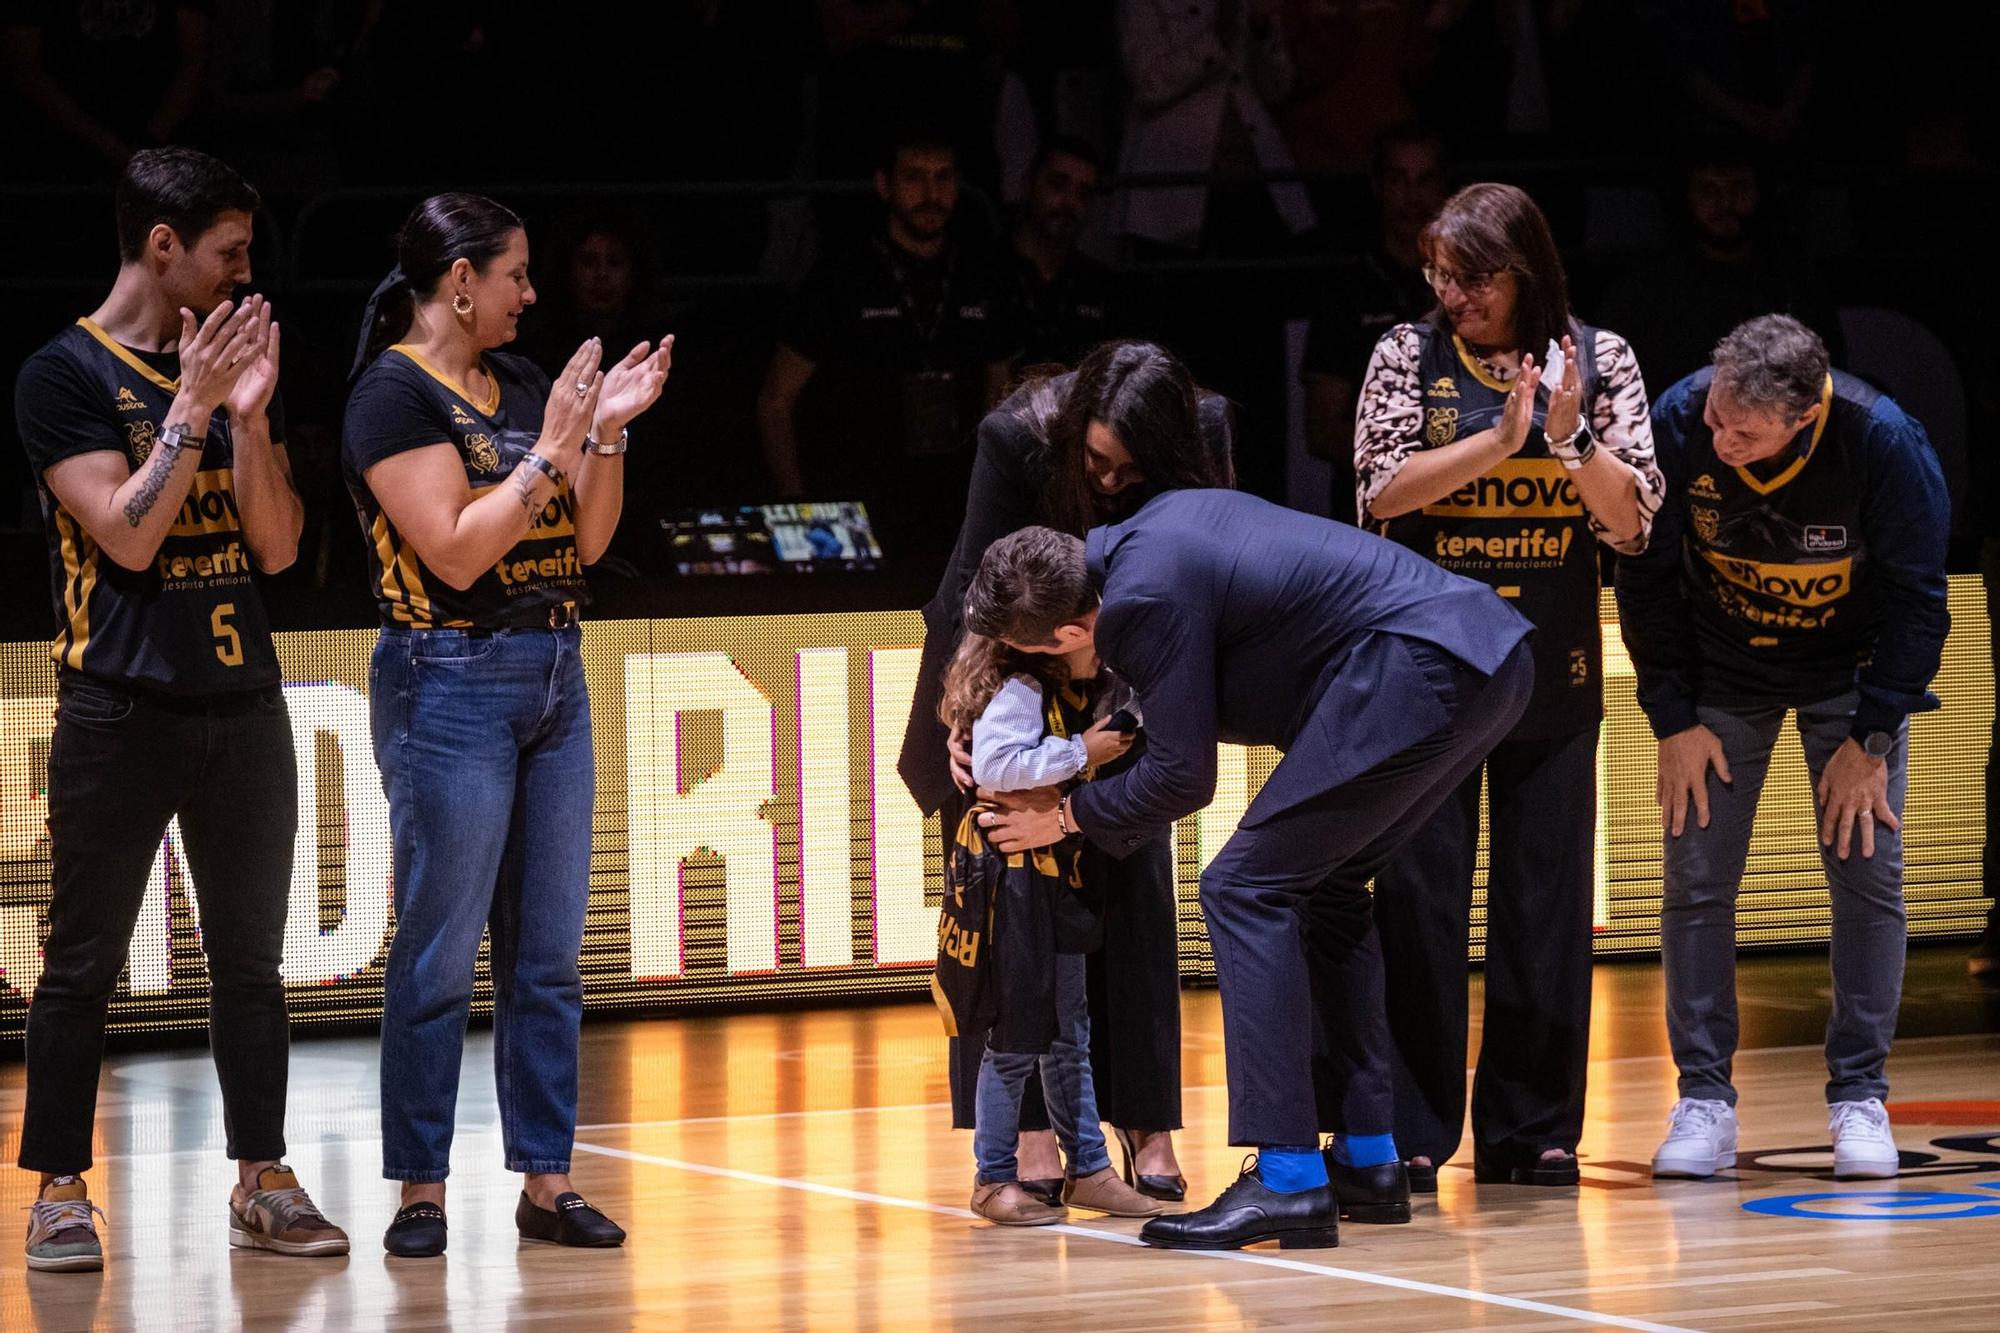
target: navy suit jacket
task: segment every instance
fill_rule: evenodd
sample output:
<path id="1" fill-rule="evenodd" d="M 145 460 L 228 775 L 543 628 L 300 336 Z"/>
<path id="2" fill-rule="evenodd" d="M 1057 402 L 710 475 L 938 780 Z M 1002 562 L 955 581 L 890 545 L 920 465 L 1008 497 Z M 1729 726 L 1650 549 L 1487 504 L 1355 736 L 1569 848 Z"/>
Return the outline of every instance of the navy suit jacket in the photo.
<path id="1" fill-rule="evenodd" d="M 1088 571 L 1103 595 L 1095 633 L 1099 656 L 1134 687 L 1143 710 L 1148 747 L 1132 769 L 1079 788 L 1071 805 L 1081 831 L 1113 854 L 1123 855 L 1213 800 L 1218 741 L 1276 746 L 1286 755 L 1242 820 L 1245 828 L 1347 781 L 1445 726 L 1451 715 L 1407 643 L 1420 640 L 1491 676 L 1533 627 L 1487 586 L 1453 574 L 1394 543 L 1351 526 L 1286 509 L 1238 491 L 1186 490 L 1161 494 L 1124 522 L 1091 530 L 1086 539 Z"/>

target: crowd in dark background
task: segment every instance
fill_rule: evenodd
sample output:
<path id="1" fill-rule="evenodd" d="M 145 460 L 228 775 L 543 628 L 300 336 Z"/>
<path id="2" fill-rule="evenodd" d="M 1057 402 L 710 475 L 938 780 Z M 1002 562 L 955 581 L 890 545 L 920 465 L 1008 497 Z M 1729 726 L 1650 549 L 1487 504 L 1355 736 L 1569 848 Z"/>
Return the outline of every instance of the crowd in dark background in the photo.
<path id="1" fill-rule="evenodd" d="M 1993 419 L 1993 291 L 1976 225 L 1991 190 L 1993 118 L 1983 104 L 1991 18 L 1943 9 L 1817 0 L 666 0 L 651 4 L 269 0 L 10 2 L 0 7 L 6 212 L 7 366 L 98 302 L 114 271 L 109 184 L 133 148 L 178 141 L 221 155 L 261 189 L 255 281 L 284 321 L 289 445 L 310 515 L 303 557 L 272 598 L 283 623 L 369 623 L 359 535 L 337 469 L 340 417 L 362 300 L 391 262 L 394 228 L 419 197 L 445 187 L 488 192 L 527 218 L 540 300 L 524 322 L 524 350 L 558 364 L 590 333 L 617 347 L 674 331 L 676 370 L 656 422 L 636 438 L 619 570 L 674 601 L 648 542 L 655 516 L 693 506 L 794 497 L 871 499 L 890 555 L 921 589 L 956 523 L 911 486 L 870 495 L 857 460 L 914 425 L 886 410 L 868 375 L 946 372 L 969 402 L 947 420 L 963 450 L 980 405 L 1034 361 L 1070 359 L 1101 335 L 1157 338 L 1238 403 L 1240 482 L 1258 493 L 1352 516 L 1341 474 L 1356 388 L 1375 334 L 1425 301 L 1407 248 L 1426 211 L 1466 180 L 1507 179 L 1532 191 L 1563 242 L 1579 316 L 1629 336 L 1654 393 L 1704 362 L 1710 344 L 1741 317 L 1789 309 L 1824 334 L 1843 365 L 1885 386 L 1924 421 L 1953 479 L 1966 570 L 1996 505 L 1972 424 Z M 871 273 L 939 332 L 920 367 L 861 352 Z M 20 571 L 42 559 L 32 483 L 17 451 L 6 475 L 5 558 Z M 0 597 L 4 637 L 38 637 L 50 615 L 40 579 L 17 578 Z M 1333 462 L 1334 480 L 1303 496 L 1297 478 L 1307 455 Z M 935 222 L 945 247 L 913 258 L 904 243 Z M 872 181 L 913 175 L 885 210 Z M 793 429 L 798 468 L 773 441 Z"/>

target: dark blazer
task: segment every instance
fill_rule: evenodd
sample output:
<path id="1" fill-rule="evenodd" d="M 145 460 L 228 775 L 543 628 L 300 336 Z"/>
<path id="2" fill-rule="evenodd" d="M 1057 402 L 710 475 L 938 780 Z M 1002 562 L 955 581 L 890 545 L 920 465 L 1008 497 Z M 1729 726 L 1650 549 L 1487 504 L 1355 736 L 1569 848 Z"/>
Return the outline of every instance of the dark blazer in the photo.
<path id="1" fill-rule="evenodd" d="M 946 752 L 948 732 L 938 716 L 944 674 L 963 634 L 963 607 L 967 589 L 989 545 L 1015 531 L 1044 521 L 1041 498 L 1049 474 L 1042 444 L 1021 417 L 1028 390 L 1023 387 L 983 417 L 977 432 L 977 449 L 960 534 L 936 593 L 922 611 L 926 629 L 917 682 L 897 769 L 923 813 L 938 812 L 954 793 Z M 1232 476 L 1232 405 L 1221 395 L 1206 394 L 1198 406 L 1202 441 L 1223 476 Z M 1050 384 L 1066 396 L 1074 371 L 1054 377 Z M 1151 496 L 1142 484 L 1132 498 L 1135 507 Z"/>
<path id="2" fill-rule="evenodd" d="M 1135 688 L 1145 720 L 1149 748 L 1129 771 L 1079 788 L 1071 805 L 1082 832 L 1114 854 L 1125 854 L 1213 800 L 1218 741 L 1276 746 L 1286 755 L 1244 817 L 1245 828 L 1345 782 L 1444 726 L 1451 716 L 1407 648 L 1407 639 L 1426 641 L 1484 674 L 1493 674 L 1533 627 L 1493 591 L 1372 534 L 1232 491 L 1183 490 L 1154 497 L 1131 520 L 1091 530 L 1085 542 L 1089 570 L 1103 597 L 1095 631 L 1099 656 Z"/>

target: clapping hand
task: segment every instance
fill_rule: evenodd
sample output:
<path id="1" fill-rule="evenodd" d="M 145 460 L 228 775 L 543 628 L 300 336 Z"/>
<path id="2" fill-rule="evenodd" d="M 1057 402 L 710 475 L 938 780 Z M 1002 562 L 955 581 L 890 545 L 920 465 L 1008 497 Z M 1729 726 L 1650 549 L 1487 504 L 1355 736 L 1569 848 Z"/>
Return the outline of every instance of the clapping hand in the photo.
<path id="1" fill-rule="evenodd" d="M 1567 441 L 1576 431 L 1580 417 L 1582 383 L 1576 351 L 1572 338 L 1566 335 L 1561 342 L 1563 369 L 1560 383 L 1552 390 L 1545 422 L 1545 437 L 1552 442 Z"/>
<path id="2" fill-rule="evenodd" d="M 546 451 L 552 462 L 567 473 L 578 459 L 586 430 L 596 413 L 606 378 L 599 368 L 602 353 L 601 340 L 593 337 L 583 343 L 552 384 L 545 410 L 538 442 L 538 452 Z"/>
<path id="3" fill-rule="evenodd" d="M 265 304 L 260 296 L 251 295 L 239 305 L 224 300 L 198 326 L 192 310 L 181 308 L 182 331 L 178 346 L 182 406 L 191 410 L 184 423 L 204 433 L 209 416 L 229 397 L 264 342 L 264 327 L 258 317 Z"/>
<path id="4" fill-rule="evenodd" d="M 241 423 L 268 409 L 279 380 L 280 327 L 271 317 L 269 304 L 264 302 L 255 317 L 256 328 L 252 333 L 251 351 L 245 357 L 241 374 L 225 400 L 231 419 Z"/>
<path id="5" fill-rule="evenodd" d="M 1542 371 L 1532 354 L 1524 354 L 1519 375 L 1506 400 L 1501 420 L 1497 430 L 1507 455 L 1511 456 L 1522 448 L 1532 427 L 1536 394 L 1540 383 Z"/>
<path id="6" fill-rule="evenodd" d="M 621 435 L 629 422 L 650 408 L 660 397 L 671 370 L 674 335 L 669 334 L 662 339 L 655 351 L 649 342 L 642 341 L 605 375 L 603 391 L 598 400 L 592 436 L 599 443 L 609 443 Z"/>

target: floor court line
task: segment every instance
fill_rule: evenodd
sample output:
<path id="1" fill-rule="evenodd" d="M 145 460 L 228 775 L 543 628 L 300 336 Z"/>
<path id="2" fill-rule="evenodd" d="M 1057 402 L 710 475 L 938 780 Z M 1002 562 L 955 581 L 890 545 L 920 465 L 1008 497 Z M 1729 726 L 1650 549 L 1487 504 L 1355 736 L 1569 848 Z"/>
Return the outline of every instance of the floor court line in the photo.
<path id="1" fill-rule="evenodd" d="M 1455 1299 L 1555 1317 L 1581 1323 L 1662 1333 L 1692 1333 L 1685 1328 L 1440 1284 L 1329 1266 L 1245 1251 L 1181 1251 L 1179 1255 L 1253 1265 Z M 973 1221 L 976 1216 L 967 1209 L 701 1163 L 577 1141 L 574 1149 L 613 1158 L 855 1202 L 902 1209 Z M 1141 1247 L 1138 1237 L 1068 1225 L 1032 1228 L 1035 1234 L 1054 1234 Z"/>

